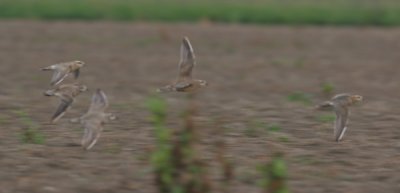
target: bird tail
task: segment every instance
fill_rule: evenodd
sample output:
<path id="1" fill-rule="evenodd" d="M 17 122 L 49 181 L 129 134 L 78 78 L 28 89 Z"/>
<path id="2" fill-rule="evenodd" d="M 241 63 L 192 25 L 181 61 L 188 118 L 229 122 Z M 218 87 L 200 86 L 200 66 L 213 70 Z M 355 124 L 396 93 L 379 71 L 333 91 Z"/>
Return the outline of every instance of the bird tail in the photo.
<path id="1" fill-rule="evenodd" d="M 50 65 L 52 66 L 45 67 L 40 70 L 44 71 L 48 71 L 53 70 L 55 69 L 54 66 L 55 65 Z"/>
<path id="2" fill-rule="evenodd" d="M 43 93 L 45 96 L 53 96 L 55 94 L 54 90 L 48 90 Z"/>
<path id="3" fill-rule="evenodd" d="M 174 89 L 171 85 L 167 85 L 167 86 L 162 87 L 158 89 L 157 90 L 158 93 L 170 92 L 174 91 Z"/>

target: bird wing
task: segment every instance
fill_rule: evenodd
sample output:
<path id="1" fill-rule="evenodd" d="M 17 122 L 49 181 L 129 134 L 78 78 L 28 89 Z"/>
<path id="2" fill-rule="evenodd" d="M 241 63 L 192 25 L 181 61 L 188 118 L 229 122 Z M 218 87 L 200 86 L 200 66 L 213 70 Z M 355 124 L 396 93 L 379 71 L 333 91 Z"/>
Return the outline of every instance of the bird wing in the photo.
<path id="1" fill-rule="evenodd" d="M 61 82 L 68 76 L 68 72 L 67 68 L 56 68 L 54 71 L 50 84 L 53 86 L 57 85 Z"/>
<path id="2" fill-rule="evenodd" d="M 185 78 L 191 78 L 193 69 L 195 64 L 195 57 L 193 49 L 191 44 L 188 38 L 186 37 L 184 37 L 182 41 L 180 53 L 179 72 L 179 77 L 180 79 Z"/>
<path id="3" fill-rule="evenodd" d="M 53 116 L 52 116 L 51 120 L 53 123 L 57 121 L 63 116 L 70 105 L 72 104 L 73 100 L 72 98 L 68 97 L 63 97 L 61 100 L 61 102 Z"/>
<path id="4" fill-rule="evenodd" d="M 77 79 L 79 77 L 80 73 L 80 68 L 76 69 L 73 73 L 74 73 L 74 78 Z"/>
<path id="5" fill-rule="evenodd" d="M 335 108 L 336 118 L 334 126 L 334 131 L 335 139 L 336 141 L 340 141 L 344 135 L 345 132 L 347 128 L 348 112 L 348 108 L 342 105 L 336 105 Z"/>
<path id="6" fill-rule="evenodd" d="M 97 89 L 95 93 L 93 94 L 91 104 L 89 108 L 88 113 L 91 113 L 104 112 L 106 108 L 107 108 L 109 104 L 108 103 L 108 99 L 104 92 L 100 89 Z"/>
<path id="7" fill-rule="evenodd" d="M 91 149 L 96 143 L 100 136 L 100 134 L 103 128 L 100 121 L 99 123 L 93 116 L 92 119 L 86 120 L 85 119 L 84 126 L 84 134 L 81 143 L 83 147 L 87 150 Z"/>
<path id="8" fill-rule="evenodd" d="M 333 102 L 329 101 L 326 101 L 320 104 L 315 107 L 317 110 L 332 110 L 334 106 Z"/>
<path id="9" fill-rule="evenodd" d="M 183 91 L 187 88 L 193 85 L 189 82 L 178 82 L 177 84 L 176 82 L 175 89 L 178 91 Z"/>

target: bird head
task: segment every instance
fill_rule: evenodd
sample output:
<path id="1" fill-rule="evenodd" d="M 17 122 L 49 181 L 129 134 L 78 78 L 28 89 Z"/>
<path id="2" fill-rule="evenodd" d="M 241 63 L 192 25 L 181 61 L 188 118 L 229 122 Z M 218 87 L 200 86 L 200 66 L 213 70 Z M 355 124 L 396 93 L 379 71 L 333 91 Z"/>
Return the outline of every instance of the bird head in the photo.
<path id="1" fill-rule="evenodd" d="M 199 85 L 205 87 L 203 86 L 208 86 L 208 82 L 204 80 L 197 80 L 199 84 Z"/>
<path id="2" fill-rule="evenodd" d="M 363 97 L 360 95 L 354 95 L 350 96 L 350 99 L 352 104 L 357 103 L 363 101 Z"/>
<path id="3" fill-rule="evenodd" d="M 84 85 L 80 85 L 79 88 L 80 91 L 83 92 L 87 91 L 88 89 L 88 87 Z"/>
<path id="4" fill-rule="evenodd" d="M 85 64 L 84 62 L 80 61 L 74 61 L 75 66 L 79 68 L 83 67 Z"/>

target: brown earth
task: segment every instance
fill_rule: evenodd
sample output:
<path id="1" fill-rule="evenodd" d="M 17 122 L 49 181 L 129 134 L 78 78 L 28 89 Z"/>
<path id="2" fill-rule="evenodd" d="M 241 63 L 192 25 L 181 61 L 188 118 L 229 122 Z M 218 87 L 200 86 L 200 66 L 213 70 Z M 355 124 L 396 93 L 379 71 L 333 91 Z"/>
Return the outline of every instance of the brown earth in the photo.
<path id="1" fill-rule="evenodd" d="M 219 193 L 222 178 L 218 163 L 214 160 L 216 120 L 222 120 L 221 126 L 225 128 L 224 138 L 227 144 L 227 154 L 234 162 L 235 178 L 227 192 L 261 192 L 258 182 L 260 175 L 257 167 L 270 159 L 274 152 L 284 152 L 289 174 L 288 184 L 292 192 L 306 193 L 335 192 L 361 193 L 372 192 L 400 192 L 400 186 L 400 113 L 399 92 L 400 28 L 390 28 L 280 27 L 203 24 L 158 24 L 138 23 L 1 21 L 0 26 L 0 141 L 0 192 L 157 192 L 149 159 L 150 150 L 155 146 L 149 115 L 144 103 L 155 89 L 172 81 L 177 74 L 180 40 L 184 35 L 189 36 L 198 58 L 195 76 L 208 81 L 210 85 L 197 95 L 198 113 L 195 124 L 201 135 L 202 158 L 207 161 L 214 191 Z M 50 124 L 49 119 L 59 103 L 56 98 L 45 98 L 42 93 L 49 85 L 51 73 L 39 71 L 41 67 L 68 60 L 81 60 L 87 63 L 78 79 L 92 90 L 78 97 L 71 110 L 56 124 Z M 325 82 L 334 85 L 334 93 L 350 92 L 365 96 L 363 103 L 352 108 L 349 127 L 343 141 L 339 143 L 333 141 L 332 122 L 319 120 L 330 114 L 312 111 L 312 105 L 288 100 L 288 96 L 295 92 L 308 94 L 312 103 L 316 104 L 328 98 L 321 90 Z M 69 123 L 69 119 L 79 116 L 87 110 L 92 92 L 98 87 L 103 89 L 109 97 L 111 105 L 108 111 L 117 114 L 119 119 L 106 125 L 101 138 L 91 151 L 84 151 L 79 146 L 82 130 L 79 125 Z M 185 96 L 181 93 L 162 94 L 169 104 L 168 128 L 176 128 L 182 125 L 180 114 L 185 108 Z M 38 132 L 44 135 L 44 144 L 23 143 L 20 136 L 30 124 L 38 125 Z M 269 131 L 268 125 L 278 125 L 279 132 Z"/>

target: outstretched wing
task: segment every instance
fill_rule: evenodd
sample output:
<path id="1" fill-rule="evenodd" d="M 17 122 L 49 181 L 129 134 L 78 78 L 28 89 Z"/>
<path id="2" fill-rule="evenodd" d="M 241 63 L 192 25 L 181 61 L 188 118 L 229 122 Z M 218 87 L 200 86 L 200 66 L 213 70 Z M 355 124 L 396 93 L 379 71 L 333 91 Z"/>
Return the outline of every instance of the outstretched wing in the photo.
<path id="1" fill-rule="evenodd" d="M 62 97 L 61 102 L 53 116 L 52 115 L 51 121 L 54 123 L 58 121 L 65 113 L 69 106 L 72 104 L 73 100 L 72 98 L 63 98 Z"/>
<path id="2" fill-rule="evenodd" d="M 335 108 L 336 118 L 335 122 L 334 129 L 335 140 L 338 142 L 342 139 L 347 128 L 348 112 L 348 108 L 344 106 L 340 105 L 336 105 Z"/>
<path id="3" fill-rule="evenodd" d="M 333 102 L 329 101 L 326 101 L 316 106 L 315 109 L 320 110 L 332 110 L 334 106 Z"/>
<path id="4" fill-rule="evenodd" d="M 97 89 L 95 93 L 93 94 L 91 104 L 88 112 L 104 112 L 105 110 L 108 106 L 108 99 L 104 92 L 100 89 Z"/>
<path id="5" fill-rule="evenodd" d="M 60 83 L 68 76 L 68 72 L 66 68 L 57 68 L 56 70 L 55 68 L 50 84 L 53 86 L 58 85 Z"/>
<path id="6" fill-rule="evenodd" d="M 101 123 L 100 125 L 99 123 L 89 120 L 88 121 L 84 123 L 84 134 L 81 143 L 84 149 L 88 150 L 92 148 L 96 143 L 100 136 L 102 129 Z"/>
<path id="7" fill-rule="evenodd" d="M 194 67 L 195 63 L 195 57 L 193 49 L 189 40 L 187 37 L 184 37 L 182 41 L 180 54 L 181 54 L 180 58 L 179 67 L 179 78 L 191 78 L 192 76 L 192 71 Z"/>

